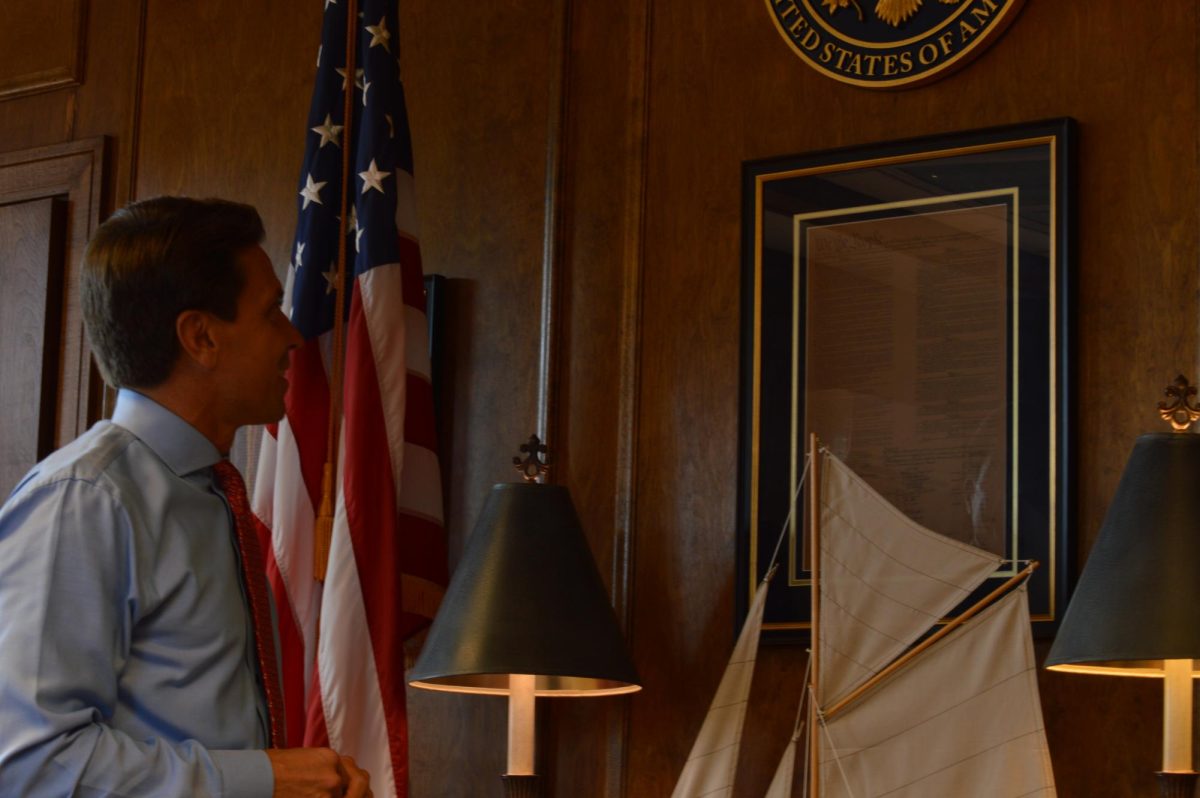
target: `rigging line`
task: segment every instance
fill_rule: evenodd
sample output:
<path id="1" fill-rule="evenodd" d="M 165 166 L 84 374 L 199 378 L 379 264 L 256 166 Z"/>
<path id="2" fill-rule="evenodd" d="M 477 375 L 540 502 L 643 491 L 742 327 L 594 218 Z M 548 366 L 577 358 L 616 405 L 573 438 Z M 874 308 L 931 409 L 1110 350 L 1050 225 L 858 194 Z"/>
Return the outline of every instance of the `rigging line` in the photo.
<path id="1" fill-rule="evenodd" d="M 804 726 L 804 713 L 807 691 L 802 691 L 797 712 L 793 733 L 791 740 L 793 742 L 797 741 Z M 806 665 L 806 669 L 803 677 L 802 684 L 807 685 L 810 677 L 813 653 L 810 648 L 808 651 L 809 655 Z"/>
<path id="2" fill-rule="evenodd" d="M 827 727 L 824 714 L 819 704 L 816 703 L 815 695 L 812 695 L 812 689 L 810 684 L 809 688 L 810 696 L 816 711 L 815 713 L 821 729 L 824 734 L 847 793 L 851 798 L 855 798 L 855 794 L 849 783 L 848 778 L 844 770 L 838 750 Z"/>
<path id="3" fill-rule="evenodd" d="M 791 500 L 788 513 L 784 521 L 771 558 L 766 573 L 770 574 L 776 566 L 783 541 L 795 515 L 795 508 L 810 470 L 811 458 L 806 453 L 804 467 Z"/>

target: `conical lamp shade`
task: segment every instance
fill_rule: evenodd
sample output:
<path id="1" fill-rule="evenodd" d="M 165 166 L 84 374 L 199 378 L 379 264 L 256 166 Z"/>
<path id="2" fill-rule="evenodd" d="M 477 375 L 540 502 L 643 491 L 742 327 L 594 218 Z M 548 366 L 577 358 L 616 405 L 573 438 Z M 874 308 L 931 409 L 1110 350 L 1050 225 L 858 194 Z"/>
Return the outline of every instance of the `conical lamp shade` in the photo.
<path id="1" fill-rule="evenodd" d="M 619 626 L 566 488 L 555 485 L 509 483 L 494 485 L 409 680 L 412 686 L 445 691 L 508 694 L 508 674 L 535 674 L 537 695 L 608 695 L 639 690 L 638 676 L 627 654 Z"/>
<path id="2" fill-rule="evenodd" d="M 1053 669 L 1131 675 L 1162 676 L 1162 659 L 1200 659 L 1200 436 L 1188 433 L 1142 435 L 1137 441 L 1045 664 Z"/>

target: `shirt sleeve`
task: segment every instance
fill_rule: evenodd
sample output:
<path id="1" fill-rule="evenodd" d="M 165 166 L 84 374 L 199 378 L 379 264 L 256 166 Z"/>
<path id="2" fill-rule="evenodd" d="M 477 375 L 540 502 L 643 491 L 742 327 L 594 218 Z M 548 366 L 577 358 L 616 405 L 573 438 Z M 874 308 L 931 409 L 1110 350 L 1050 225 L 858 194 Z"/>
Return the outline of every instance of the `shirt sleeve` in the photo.
<path id="1" fill-rule="evenodd" d="M 132 629 L 143 597 L 137 583 L 130 519 L 104 485 L 71 478 L 30 490 L 0 515 L 0 795 L 53 796 L 216 796 L 223 798 L 270 798 L 274 786 L 270 763 L 264 751 L 212 751 L 193 740 L 175 744 L 159 739 L 137 740 L 109 724 L 119 699 L 136 704 L 136 696 L 118 696 L 119 674 L 129 651 Z"/>

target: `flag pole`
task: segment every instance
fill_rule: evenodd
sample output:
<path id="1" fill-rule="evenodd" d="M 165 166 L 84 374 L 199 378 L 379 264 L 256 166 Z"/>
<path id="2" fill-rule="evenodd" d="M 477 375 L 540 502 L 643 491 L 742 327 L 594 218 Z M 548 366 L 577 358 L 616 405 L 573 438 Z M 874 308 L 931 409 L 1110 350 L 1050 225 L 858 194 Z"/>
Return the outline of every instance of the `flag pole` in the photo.
<path id="1" fill-rule="evenodd" d="M 313 568 L 315 580 L 324 581 L 329 557 L 333 525 L 333 510 L 336 499 L 336 486 L 333 479 L 337 471 L 339 434 L 342 410 L 344 371 L 344 304 L 347 246 L 347 214 L 352 204 L 348 197 L 353 189 L 351 141 L 354 92 L 356 81 L 357 0 L 347 0 L 346 65 L 343 111 L 341 187 L 338 250 L 334 282 L 334 311 L 333 344 L 330 385 L 330 409 L 328 422 L 327 453 L 322 476 L 322 495 L 315 524 Z"/>

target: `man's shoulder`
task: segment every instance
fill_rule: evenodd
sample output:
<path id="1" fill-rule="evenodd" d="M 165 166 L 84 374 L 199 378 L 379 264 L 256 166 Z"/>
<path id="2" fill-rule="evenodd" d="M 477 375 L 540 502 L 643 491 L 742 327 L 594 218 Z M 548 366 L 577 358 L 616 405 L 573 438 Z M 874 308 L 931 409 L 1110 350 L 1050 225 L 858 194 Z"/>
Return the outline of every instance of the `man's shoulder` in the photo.
<path id="1" fill-rule="evenodd" d="M 7 504 L 19 502 L 24 497 L 56 484 L 84 482 L 98 485 L 109 481 L 107 477 L 132 443 L 137 440 L 134 435 L 122 427 L 107 421 L 101 421 L 75 440 L 50 455 L 33 467 L 18 484 L 9 496 Z"/>

